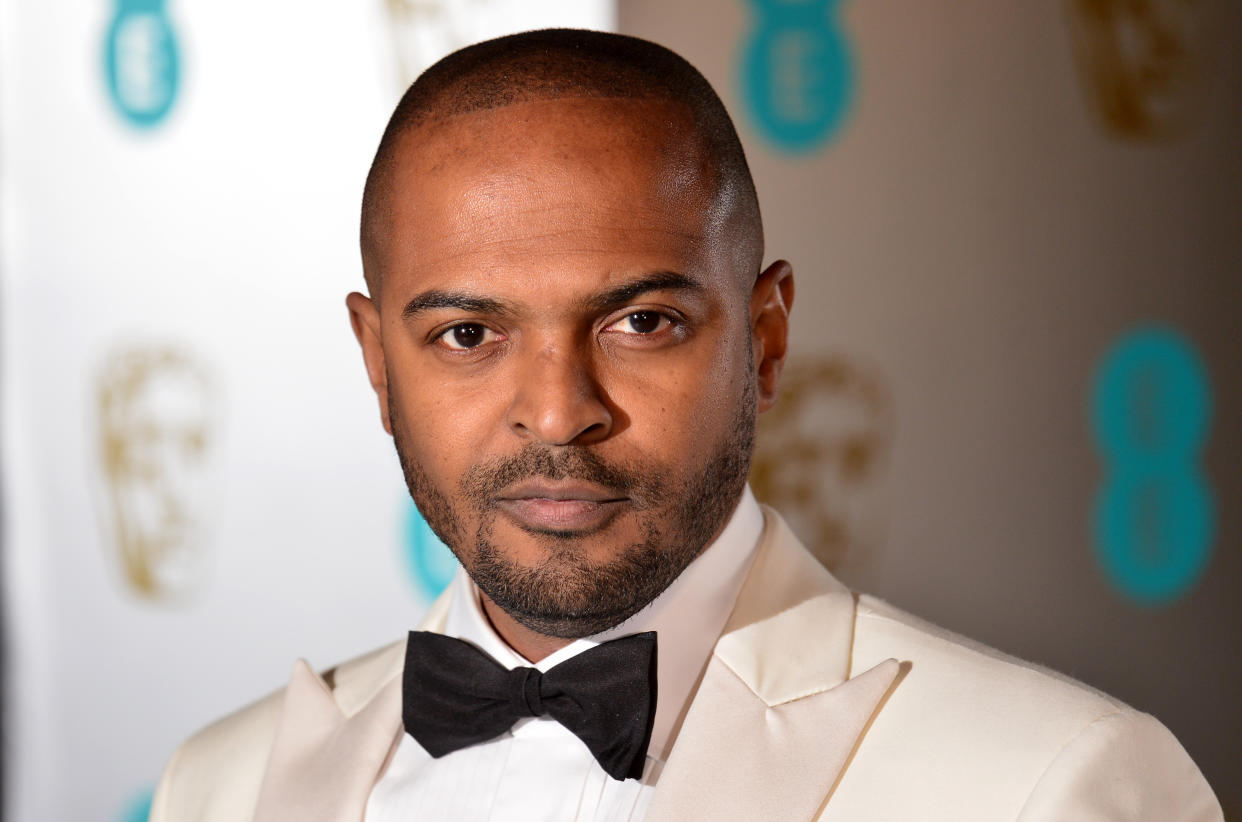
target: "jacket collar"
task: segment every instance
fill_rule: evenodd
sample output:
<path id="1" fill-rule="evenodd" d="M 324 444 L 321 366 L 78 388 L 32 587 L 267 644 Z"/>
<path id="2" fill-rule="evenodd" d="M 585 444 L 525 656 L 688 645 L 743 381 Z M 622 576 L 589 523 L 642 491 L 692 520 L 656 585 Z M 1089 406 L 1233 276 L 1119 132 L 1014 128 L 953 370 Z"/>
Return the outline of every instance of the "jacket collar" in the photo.
<path id="1" fill-rule="evenodd" d="M 799 542 L 776 511 L 764 506 L 765 530 L 756 558 L 716 648 L 715 655 L 770 707 L 839 685 L 849 678 L 856 601 L 853 592 L 833 577 Z"/>
<path id="2" fill-rule="evenodd" d="M 383 773 L 402 733 L 401 702 L 405 643 L 404 639 L 318 675 L 304 659 L 294 664 L 258 797 L 254 822 L 354 822 L 362 818 L 369 795 L 379 775 Z M 448 604 L 447 596 L 440 596 L 427 613 L 420 629 L 442 631 Z"/>
<path id="3" fill-rule="evenodd" d="M 647 819 L 659 822 L 691 818 L 734 819 L 774 818 L 795 820 L 815 818 L 825 805 L 877 711 L 899 680 L 900 666 L 891 659 L 855 676 L 851 664 L 856 601 L 852 592 L 836 580 L 805 550 L 775 511 L 765 509 L 765 532 L 756 559 L 663 770 Z"/>
<path id="4" fill-rule="evenodd" d="M 898 681 L 899 665 L 890 659 L 850 679 L 855 600 L 798 542 L 778 514 L 765 507 L 765 530 L 756 558 L 677 735 L 673 750 L 661 773 L 648 820 L 769 818 L 775 802 L 782 819 L 811 819 L 821 810 L 874 716 Z M 301 659 L 294 667 L 259 797 L 255 822 L 340 822 L 361 818 L 373 784 L 382 772 L 401 734 L 401 675 L 405 642 L 401 641 L 319 676 Z M 449 604 L 442 596 L 423 619 L 422 630 L 442 631 Z"/>

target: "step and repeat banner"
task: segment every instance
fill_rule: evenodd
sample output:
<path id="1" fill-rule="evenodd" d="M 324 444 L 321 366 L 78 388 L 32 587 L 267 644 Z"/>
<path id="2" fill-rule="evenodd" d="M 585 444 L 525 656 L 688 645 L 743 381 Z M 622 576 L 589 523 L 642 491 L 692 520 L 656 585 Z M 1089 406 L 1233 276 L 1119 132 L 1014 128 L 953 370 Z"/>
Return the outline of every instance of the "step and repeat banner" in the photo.
<path id="1" fill-rule="evenodd" d="M 63 4 L 0 0 L 0 422 L 3 426 L 4 750 L 6 820 L 142 822 L 166 756 L 193 729 L 283 684 L 299 655 L 320 668 L 401 637 L 451 577 L 456 564 L 410 504 L 347 321 L 343 295 L 362 286 L 356 236 L 362 181 L 390 109 L 411 78 L 444 53 L 478 39 L 551 24 L 620 30 L 670 45 L 706 73 L 734 114 L 759 185 L 770 259 L 790 258 L 798 278 L 793 350 L 779 404 L 763 418 L 752 484 L 841 578 L 940 624 L 1076 676 L 1164 719 L 1200 764 L 1232 817 L 1242 818 L 1242 596 L 1242 467 L 1242 151 L 1242 7 L 1224 0 L 882 3 L 859 0 L 368 0 L 364 2 L 101 0 Z"/>
<path id="2" fill-rule="evenodd" d="M 1053 2 L 873 2 L 869 0 L 750 0 L 705 6 L 691 0 L 627 0 L 619 6 L 620 30 L 662 41 L 701 67 L 734 112 L 756 177 L 765 221 L 768 257 L 792 260 L 799 287 L 792 317 L 794 342 L 778 405 L 762 420 L 755 492 L 786 512 L 799 534 L 842 578 L 939 624 L 1084 680 L 1164 719 L 1203 768 L 1231 818 L 1242 819 L 1242 555 L 1242 149 L 1242 5 L 1221 0 L 1057 0 Z"/>
<path id="3" fill-rule="evenodd" d="M 409 502 L 348 324 L 344 295 L 363 286 L 356 240 L 363 179 L 391 108 L 413 76 L 443 54 L 475 40 L 542 25 L 613 28 L 616 9 L 607 0 L 375 0 L 368 2 L 101 0 L 68 4 L 0 0 L 0 136 L 3 441 L 6 820 L 139 822 L 168 754 L 193 729 L 281 685 L 298 655 L 322 667 L 403 636 L 453 569 Z"/>

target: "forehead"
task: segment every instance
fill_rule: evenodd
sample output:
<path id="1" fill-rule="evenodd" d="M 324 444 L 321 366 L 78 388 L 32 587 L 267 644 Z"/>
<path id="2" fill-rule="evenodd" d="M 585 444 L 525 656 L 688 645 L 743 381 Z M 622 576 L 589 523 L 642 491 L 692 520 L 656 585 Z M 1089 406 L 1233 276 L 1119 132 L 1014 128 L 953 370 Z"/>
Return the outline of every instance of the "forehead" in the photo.
<path id="1" fill-rule="evenodd" d="M 709 265 L 720 217 L 715 208 L 708 155 L 686 108 L 666 101 L 573 98 L 522 103 L 460 116 L 412 131 L 401 140 L 393 173 L 384 268 L 384 282 L 419 282 L 468 271 L 475 277 L 494 276 L 533 266 L 550 272 L 561 265 L 583 270 L 654 268 L 684 270 Z"/>

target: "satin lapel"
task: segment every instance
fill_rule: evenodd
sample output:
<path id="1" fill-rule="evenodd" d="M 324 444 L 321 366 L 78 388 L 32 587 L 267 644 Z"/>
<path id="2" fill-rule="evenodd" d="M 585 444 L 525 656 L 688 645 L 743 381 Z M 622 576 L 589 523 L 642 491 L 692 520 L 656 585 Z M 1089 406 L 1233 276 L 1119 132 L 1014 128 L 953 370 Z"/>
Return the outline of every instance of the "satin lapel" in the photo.
<path id="1" fill-rule="evenodd" d="M 346 718 L 324 681 L 301 659 L 294 668 L 258 800 L 254 822 L 357 822 L 362 818 L 368 796 L 400 730 L 401 678 L 393 676 L 361 711 Z"/>
<path id="2" fill-rule="evenodd" d="M 651 822 L 673 822 L 690 819 L 733 820 L 813 820 L 848 761 L 858 739 L 897 675 L 899 664 L 891 659 L 835 688 L 777 706 L 769 706 L 717 658 L 712 660 L 682 732 L 660 777 L 647 819 Z"/>
<path id="3" fill-rule="evenodd" d="M 286 693 L 257 805 L 254 822 L 357 822 L 362 819 L 368 797 L 402 733 L 401 708 L 401 676 L 405 644 L 403 640 L 341 666 L 320 678 L 303 659 L 296 662 Z M 433 604 L 419 627 L 423 630 L 442 630 L 448 603 L 447 593 Z"/>
<path id="4" fill-rule="evenodd" d="M 898 679 L 899 663 L 891 659 L 851 678 L 850 662 L 855 602 L 851 592 L 828 574 L 799 543 L 775 512 L 765 508 L 766 529 L 759 551 L 661 774 L 648 818 L 652 822 L 671 822 L 684 819 L 743 820 L 759 819 L 810 820 L 817 815 L 877 710 Z"/>

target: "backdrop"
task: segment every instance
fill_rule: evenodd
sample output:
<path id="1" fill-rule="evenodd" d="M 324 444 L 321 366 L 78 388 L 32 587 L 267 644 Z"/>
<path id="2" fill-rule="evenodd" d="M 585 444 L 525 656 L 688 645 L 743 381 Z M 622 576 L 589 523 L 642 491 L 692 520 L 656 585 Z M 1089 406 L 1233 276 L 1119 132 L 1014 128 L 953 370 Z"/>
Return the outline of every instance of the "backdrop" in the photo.
<path id="1" fill-rule="evenodd" d="M 1239 3 L 1087 0 L 1036 3 L 777 0 L 713 4 L 628 0 L 620 5 L 620 30 L 659 40 L 693 61 L 719 90 L 739 122 L 763 206 L 769 258 L 788 257 L 797 275 L 791 389 L 765 423 L 760 445 L 780 464 L 781 482 L 764 490 L 794 517 L 798 532 L 850 581 L 934 622 L 1075 676 L 1163 719 L 1196 758 L 1232 818 L 1242 818 L 1242 555 L 1242 428 L 1242 321 L 1242 7 Z"/>
<path id="2" fill-rule="evenodd" d="M 410 505 L 348 327 L 343 294 L 362 285 L 355 233 L 363 177 L 392 104 L 411 77 L 442 53 L 479 38 L 545 24 L 614 28 L 668 44 L 704 71 L 734 114 L 759 186 L 770 259 L 790 258 L 798 279 L 793 352 L 780 404 L 763 420 L 753 484 L 842 578 L 944 626 L 1066 672 L 1161 717 L 1199 762 L 1231 815 L 1242 813 L 1242 662 L 1238 501 L 1242 501 L 1238 308 L 1242 302 L 1242 64 L 1242 7 L 1218 2 L 887 3 L 856 0 L 626 0 L 622 3 L 386 0 L 352 4 L 111 0 L 65 5 L 0 0 L 0 356 L 5 624 L 5 809 L 10 820 L 143 820 L 153 784 L 173 746 L 199 726 L 282 684 L 298 655 L 321 667 L 397 638 L 414 624 L 455 566 Z"/>
<path id="3" fill-rule="evenodd" d="M 321 666 L 398 638 L 420 618 L 447 565 L 419 528 L 350 330 L 343 296 L 362 285 L 356 229 L 363 180 L 388 115 L 412 75 L 446 52 L 477 39 L 541 24 L 612 28 L 613 4 L 594 0 L 438 3 L 403 0 L 369 2 L 113 0 L 66 4 L 2 0 L 3 366 L 7 700 L 5 751 L 8 819 L 45 821 L 144 820 L 151 790 L 174 746 L 194 728 L 280 685 L 299 655 Z"/>

